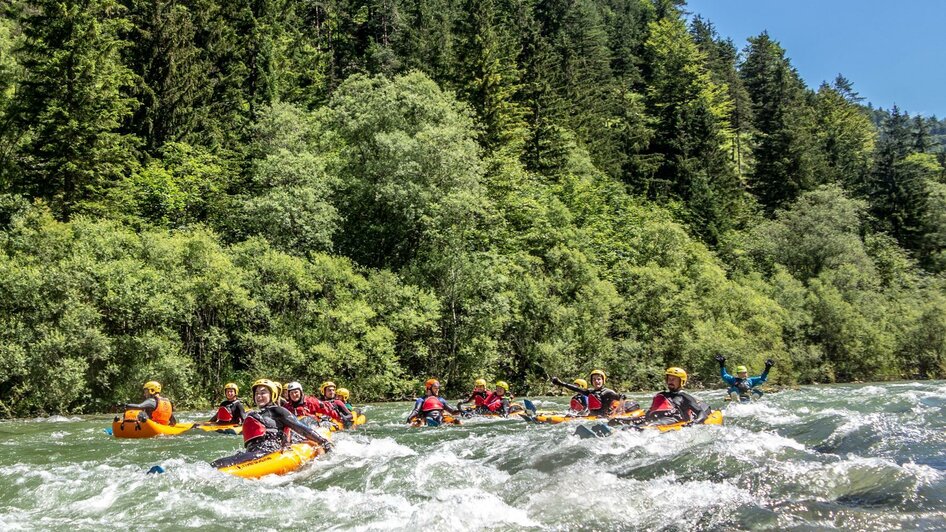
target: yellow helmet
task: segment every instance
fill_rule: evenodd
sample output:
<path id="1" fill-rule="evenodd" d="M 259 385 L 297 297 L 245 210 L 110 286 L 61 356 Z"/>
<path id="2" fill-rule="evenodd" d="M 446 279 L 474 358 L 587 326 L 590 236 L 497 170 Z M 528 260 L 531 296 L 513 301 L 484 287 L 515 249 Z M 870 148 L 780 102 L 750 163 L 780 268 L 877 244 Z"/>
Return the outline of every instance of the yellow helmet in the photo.
<path id="1" fill-rule="evenodd" d="M 349 398 L 350 394 L 349 390 L 345 388 L 337 388 L 336 391 L 336 395 L 338 395 L 343 401 L 347 402 Z"/>
<path id="2" fill-rule="evenodd" d="M 496 383 L 496 387 L 504 389 L 507 393 L 509 390 L 509 384 L 504 381 L 497 381 Z"/>
<path id="3" fill-rule="evenodd" d="M 255 389 L 260 386 L 266 387 L 270 391 L 271 397 L 271 402 L 276 403 L 278 399 L 280 387 L 277 383 L 271 380 L 263 378 L 265 379 L 259 379 L 252 383 L 251 389 L 255 394 Z"/>
<path id="4" fill-rule="evenodd" d="M 748 373 L 748 370 L 746 366 L 742 365 L 736 367 L 736 373 Z"/>
<path id="5" fill-rule="evenodd" d="M 685 386 L 687 379 L 687 373 L 682 368 L 676 367 L 671 367 L 666 370 L 665 375 L 669 375 L 679 377 L 681 380 L 681 387 Z"/>
<path id="6" fill-rule="evenodd" d="M 576 378 L 572 383 L 582 388 L 588 388 L 588 384 L 586 380 L 581 378 Z"/>
<path id="7" fill-rule="evenodd" d="M 231 389 L 233 389 L 235 393 L 239 393 L 239 389 L 236 383 L 231 382 L 224 385 L 224 391 Z"/>
<path id="8" fill-rule="evenodd" d="M 156 394 L 161 392 L 162 388 L 160 383 L 156 381 L 148 381 L 143 385 L 143 389 L 150 394 Z"/>
<path id="9" fill-rule="evenodd" d="M 330 387 L 335 387 L 337 388 L 335 383 L 330 381 L 326 381 L 321 384 L 320 388 L 320 392 L 323 396 L 325 393 L 326 388 Z"/>
<path id="10" fill-rule="evenodd" d="M 474 386 L 481 386 L 486 387 L 488 384 L 485 379 L 479 378 L 481 379 L 476 379 L 474 383 Z"/>
<path id="11" fill-rule="evenodd" d="M 596 375 L 600 375 L 602 378 L 602 382 L 606 382 L 607 376 L 604 371 L 599 369 L 594 369 L 596 370 L 591 371 L 588 377 L 592 377 Z"/>

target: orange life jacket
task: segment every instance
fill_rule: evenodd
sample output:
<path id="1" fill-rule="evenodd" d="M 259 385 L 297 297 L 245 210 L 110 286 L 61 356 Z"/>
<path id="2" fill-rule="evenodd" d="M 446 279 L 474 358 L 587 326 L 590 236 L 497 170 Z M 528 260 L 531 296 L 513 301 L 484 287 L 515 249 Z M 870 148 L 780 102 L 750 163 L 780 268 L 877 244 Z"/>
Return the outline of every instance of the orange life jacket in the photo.
<path id="1" fill-rule="evenodd" d="M 157 405 L 153 412 L 150 415 L 151 420 L 162 425 L 167 425 L 170 423 L 170 419 L 172 415 L 172 407 L 171 403 L 168 399 L 161 397 L 154 397 L 157 401 Z"/>

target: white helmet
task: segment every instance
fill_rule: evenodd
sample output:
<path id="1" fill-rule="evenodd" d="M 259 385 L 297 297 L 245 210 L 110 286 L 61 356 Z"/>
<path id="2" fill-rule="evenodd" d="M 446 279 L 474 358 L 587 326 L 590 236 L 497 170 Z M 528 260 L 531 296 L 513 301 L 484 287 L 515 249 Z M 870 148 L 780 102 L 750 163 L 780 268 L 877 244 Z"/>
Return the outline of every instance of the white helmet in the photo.
<path id="1" fill-rule="evenodd" d="M 300 391 L 301 394 L 303 390 L 301 384 L 298 382 L 294 381 L 287 384 L 286 387 L 287 394 L 291 391 L 296 390 Z"/>

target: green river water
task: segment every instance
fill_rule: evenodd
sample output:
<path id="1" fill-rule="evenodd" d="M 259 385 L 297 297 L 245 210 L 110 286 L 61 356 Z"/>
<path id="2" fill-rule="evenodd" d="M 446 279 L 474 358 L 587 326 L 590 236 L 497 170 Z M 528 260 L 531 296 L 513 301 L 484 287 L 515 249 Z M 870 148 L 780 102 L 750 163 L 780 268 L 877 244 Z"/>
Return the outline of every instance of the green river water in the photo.
<path id="1" fill-rule="evenodd" d="M 937 381 L 808 387 L 771 394 L 753 404 L 727 405 L 720 390 L 695 393 L 725 412 L 724 426 L 701 426 L 670 433 L 622 431 L 604 439 L 581 439 L 573 435 L 575 424 L 539 425 L 517 420 L 472 420 L 459 427 L 410 429 L 402 423 L 410 404 L 388 403 L 363 407 L 370 422 L 361 430 L 336 436 L 336 452 L 290 475 L 245 481 L 213 470 L 207 461 L 235 452 L 241 445 L 240 437 L 200 432 L 146 440 L 117 440 L 104 433 L 112 416 L 57 417 L 0 423 L 0 530 L 201 529 L 384 530 L 396 529 L 499 530 L 826 530 L 946 529 L 946 434 L 944 430 L 945 382 Z M 535 400 L 540 409 L 564 409 L 564 398 Z M 207 419 L 210 411 L 179 414 L 182 421 Z M 156 463 L 167 469 L 163 475 L 145 474 Z M 634 394 L 633 398 L 647 404 L 650 394 Z"/>

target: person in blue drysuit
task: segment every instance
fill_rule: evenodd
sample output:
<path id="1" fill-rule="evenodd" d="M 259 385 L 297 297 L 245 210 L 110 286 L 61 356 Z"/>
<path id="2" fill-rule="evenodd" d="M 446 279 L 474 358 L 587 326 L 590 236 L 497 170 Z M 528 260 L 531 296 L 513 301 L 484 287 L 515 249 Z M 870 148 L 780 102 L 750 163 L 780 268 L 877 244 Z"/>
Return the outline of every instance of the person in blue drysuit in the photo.
<path id="1" fill-rule="evenodd" d="M 735 400 L 745 402 L 762 396 L 764 392 L 755 388 L 766 382 L 770 370 L 774 365 L 774 361 L 770 359 L 765 361 L 765 369 L 762 374 L 754 377 L 749 377 L 747 367 L 741 365 L 736 367 L 736 376 L 734 377 L 727 372 L 725 366 L 726 358 L 722 355 L 716 355 L 715 359 L 719 364 L 721 377 L 729 386 L 727 393 Z"/>

